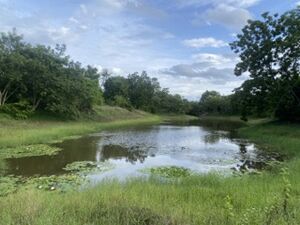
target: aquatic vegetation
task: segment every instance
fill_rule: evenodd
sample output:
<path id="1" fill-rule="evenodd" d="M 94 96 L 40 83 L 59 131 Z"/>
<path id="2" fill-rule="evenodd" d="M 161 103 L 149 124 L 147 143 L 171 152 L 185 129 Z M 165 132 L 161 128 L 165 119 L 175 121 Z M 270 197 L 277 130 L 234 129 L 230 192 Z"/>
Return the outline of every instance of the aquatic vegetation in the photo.
<path id="1" fill-rule="evenodd" d="M 6 148 L 0 149 L 0 159 L 9 158 L 17 158 L 34 156 L 49 155 L 54 155 L 58 153 L 61 149 L 57 147 L 50 146 L 45 144 L 35 144 L 37 145 L 17 146 L 19 147 L 10 148 Z"/>
<path id="2" fill-rule="evenodd" d="M 114 168 L 114 165 L 108 162 L 102 162 L 84 161 L 77 161 L 69 164 L 67 164 L 65 168 L 62 168 L 66 171 L 75 172 L 75 173 L 84 174 L 98 172 L 104 172 L 110 170 Z"/>
<path id="3" fill-rule="evenodd" d="M 161 176 L 167 178 L 180 178 L 187 177 L 192 175 L 192 171 L 189 169 L 183 167 L 173 166 L 163 166 L 159 167 L 156 167 L 148 168 L 141 171 L 152 175 L 156 175 Z"/>
<path id="4" fill-rule="evenodd" d="M 0 177 L 0 197 L 6 196 L 10 194 L 14 193 L 20 190 L 31 189 L 36 189 L 46 191 L 51 191 L 66 192 L 72 190 L 77 190 L 81 186 L 89 182 L 86 178 L 77 174 L 65 174 L 63 175 L 42 176 L 40 177 L 31 177 L 27 178 L 19 176 L 12 176 Z"/>
<path id="5" fill-rule="evenodd" d="M 16 192 L 18 188 L 19 178 L 11 176 L 7 176 L 5 177 L 0 177 L 0 197 L 2 197 L 12 193 Z"/>
<path id="6" fill-rule="evenodd" d="M 51 191 L 57 191 L 64 192 L 72 190 L 76 190 L 79 186 L 83 185 L 83 184 L 88 181 L 83 177 L 75 174 L 67 174 L 63 175 L 54 175 L 50 176 L 36 177 L 28 179 L 26 183 L 26 187 L 34 187 L 40 190 Z"/>

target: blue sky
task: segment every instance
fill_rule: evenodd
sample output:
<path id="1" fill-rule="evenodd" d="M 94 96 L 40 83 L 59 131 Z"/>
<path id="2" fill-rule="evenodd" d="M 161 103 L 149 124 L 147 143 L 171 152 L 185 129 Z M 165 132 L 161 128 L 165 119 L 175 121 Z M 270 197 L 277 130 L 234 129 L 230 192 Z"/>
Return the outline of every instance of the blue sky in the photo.
<path id="1" fill-rule="evenodd" d="M 73 59 L 81 62 L 85 65 L 89 64 L 95 66 L 99 69 L 107 68 L 117 75 L 126 75 L 131 72 L 146 70 L 150 76 L 158 77 L 162 86 L 170 89 L 171 93 L 178 93 L 189 99 L 197 100 L 205 90 L 216 90 L 224 94 L 228 94 L 248 77 L 234 77 L 233 69 L 238 59 L 228 47 L 228 43 L 234 40 L 236 35 L 245 24 L 248 19 L 259 19 L 262 12 L 280 13 L 293 8 L 300 2 L 295 0 L 42 0 L 0 0 L 0 31 L 11 31 L 14 27 L 29 42 L 50 45 L 57 43 L 63 43 L 67 45 L 67 52 Z"/>

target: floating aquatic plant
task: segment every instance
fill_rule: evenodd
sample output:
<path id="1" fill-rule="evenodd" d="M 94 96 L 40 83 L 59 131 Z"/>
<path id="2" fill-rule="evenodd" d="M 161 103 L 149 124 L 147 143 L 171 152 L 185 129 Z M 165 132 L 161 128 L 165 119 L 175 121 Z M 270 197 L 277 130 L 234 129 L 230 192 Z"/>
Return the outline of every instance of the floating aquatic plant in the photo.
<path id="1" fill-rule="evenodd" d="M 19 146 L 18 147 L 10 148 L 5 148 L 1 149 L 0 154 L 0 159 L 9 158 L 18 158 L 34 156 L 49 155 L 54 155 L 58 153 L 61 149 L 57 147 L 50 146 L 45 144 L 39 144 L 35 145 Z"/>
<path id="2" fill-rule="evenodd" d="M 114 168 L 114 165 L 108 162 L 102 162 L 84 161 L 75 161 L 75 162 L 68 164 L 63 169 L 66 171 L 78 173 L 83 174 L 98 172 L 104 172 L 110 170 Z"/>
<path id="3" fill-rule="evenodd" d="M 52 191 L 57 191 L 64 192 L 70 190 L 74 190 L 78 188 L 78 187 L 86 182 L 87 182 L 84 178 L 75 174 L 66 174 L 64 175 L 60 175 L 56 176 L 56 175 L 49 176 L 37 177 L 31 178 L 27 180 L 26 186 L 32 186 L 36 188 L 41 190 Z"/>
<path id="4" fill-rule="evenodd" d="M 180 178 L 187 177 L 192 175 L 192 171 L 189 169 L 184 167 L 172 166 L 163 166 L 159 167 L 155 167 L 146 169 L 141 172 L 144 172 L 149 173 L 153 175 L 156 175 L 168 178 Z"/>

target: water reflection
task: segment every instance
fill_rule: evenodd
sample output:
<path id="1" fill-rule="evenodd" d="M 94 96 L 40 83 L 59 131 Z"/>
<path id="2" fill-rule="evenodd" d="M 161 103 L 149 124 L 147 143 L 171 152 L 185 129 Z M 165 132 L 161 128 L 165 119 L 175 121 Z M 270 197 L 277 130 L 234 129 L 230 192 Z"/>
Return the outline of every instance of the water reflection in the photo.
<path id="1" fill-rule="evenodd" d="M 213 170 L 226 170 L 239 165 L 240 167 L 244 164 L 250 166 L 249 162 L 260 160 L 266 157 L 257 148 L 256 146 L 244 140 L 236 139 L 233 129 L 240 125 L 235 123 L 231 124 L 219 123 L 193 123 L 189 124 L 178 124 L 174 125 L 168 124 L 127 129 L 123 129 L 111 132 L 103 132 L 72 140 L 67 140 L 61 143 L 55 145 L 63 149 L 58 155 L 52 156 L 46 156 L 30 157 L 15 159 L 8 159 L 4 161 L 5 169 L 0 165 L 0 169 L 1 173 L 28 176 L 40 174 L 41 175 L 48 175 L 66 173 L 63 169 L 66 165 L 75 161 L 109 161 L 116 165 L 116 169 L 111 173 L 123 175 L 130 171 L 136 173 L 138 169 L 149 166 L 170 165 L 184 166 L 196 171 L 205 172 Z"/>

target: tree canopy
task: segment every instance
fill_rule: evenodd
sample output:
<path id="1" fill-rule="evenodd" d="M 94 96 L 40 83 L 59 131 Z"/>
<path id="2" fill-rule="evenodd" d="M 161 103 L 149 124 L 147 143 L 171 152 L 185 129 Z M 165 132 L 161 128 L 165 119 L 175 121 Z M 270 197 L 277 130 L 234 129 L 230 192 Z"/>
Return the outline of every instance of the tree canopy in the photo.
<path id="1" fill-rule="evenodd" d="M 92 110 L 92 105 L 97 102 L 100 103 L 102 98 L 98 80 L 100 75 L 96 69 L 90 66 L 84 67 L 79 63 L 71 60 L 69 56 L 65 55 L 66 46 L 62 45 L 58 45 L 54 48 L 41 45 L 32 45 L 24 41 L 22 36 L 18 35 L 15 30 L 13 32 L 5 33 L 1 33 L 0 38 L 0 105 L 3 111 L 9 111 L 13 104 L 21 101 L 31 106 L 31 110 L 42 110 L 63 115 L 69 117 L 77 117 L 83 112 L 88 112 Z"/>
<path id="2" fill-rule="evenodd" d="M 239 76 L 248 71 L 250 77 L 236 92 L 242 97 L 244 106 L 260 113 L 269 111 L 274 113 L 274 115 L 282 119 L 300 119 L 300 82 L 299 78 L 300 60 L 300 7 L 280 15 L 277 14 L 271 15 L 267 13 L 262 14 L 262 20 L 249 21 L 247 25 L 242 29 L 242 33 L 237 36 L 237 40 L 231 43 L 231 47 L 239 56 L 241 61 L 236 65 L 235 74 Z"/>

